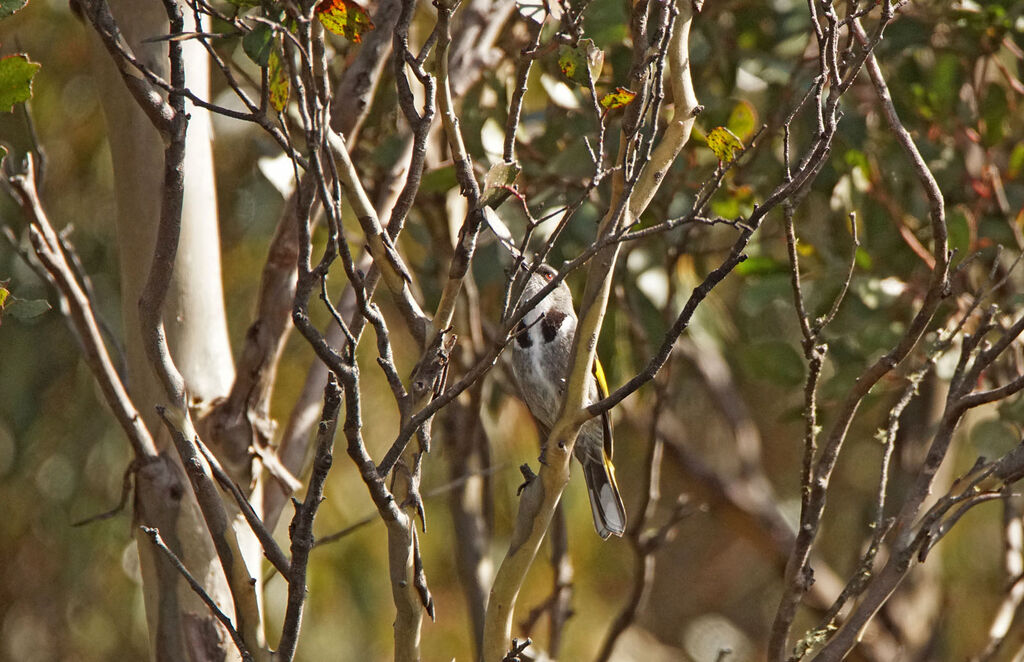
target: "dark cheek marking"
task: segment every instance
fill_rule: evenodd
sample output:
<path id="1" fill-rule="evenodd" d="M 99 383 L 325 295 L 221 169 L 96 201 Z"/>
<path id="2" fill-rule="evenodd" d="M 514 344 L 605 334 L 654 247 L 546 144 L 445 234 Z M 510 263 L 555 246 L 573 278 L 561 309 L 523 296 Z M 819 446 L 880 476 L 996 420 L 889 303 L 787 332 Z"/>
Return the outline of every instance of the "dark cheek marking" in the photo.
<path id="1" fill-rule="evenodd" d="M 566 316 L 564 312 L 552 310 L 545 314 L 541 324 L 542 335 L 545 343 L 551 343 L 555 338 L 558 330 L 564 321 Z"/>
<path id="2" fill-rule="evenodd" d="M 520 321 L 514 329 L 514 334 L 517 344 L 523 349 L 530 347 L 533 343 L 525 326 Z"/>

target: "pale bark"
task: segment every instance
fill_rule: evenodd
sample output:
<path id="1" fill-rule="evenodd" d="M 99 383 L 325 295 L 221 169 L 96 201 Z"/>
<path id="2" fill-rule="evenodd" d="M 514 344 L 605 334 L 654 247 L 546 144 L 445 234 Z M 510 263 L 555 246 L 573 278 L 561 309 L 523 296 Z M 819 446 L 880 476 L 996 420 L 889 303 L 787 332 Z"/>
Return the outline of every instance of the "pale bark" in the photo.
<path id="1" fill-rule="evenodd" d="M 150 431 L 162 430 L 154 406 L 168 401 L 147 359 L 141 336 L 138 302 L 151 261 L 160 214 L 164 146 L 156 130 L 128 92 L 107 51 L 93 35 L 93 66 L 106 120 L 114 172 L 123 323 L 129 391 Z M 228 340 L 221 284 L 217 215 L 208 113 L 191 107 L 181 236 L 176 267 L 163 316 L 171 350 L 194 399 L 208 400 L 226 393 L 235 375 Z M 213 599 L 229 614 L 233 613 L 230 592 L 201 515 L 165 432 L 156 435 L 161 461 L 145 465 L 137 474 L 135 513 L 137 522 L 156 528 Z M 180 660 L 184 654 L 194 660 L 238 658 L 232 643 L 206 607 L 156 551 L 145 535 L 137 532 L 152 656 L 156 660 Z M 129 44 L 146 64 L 157 72 L 166 71 L 166 43 L 144 44 L 141 40 L 167 32 L 167 14 L 159 2 L 141 4 L 123 0 L 112 3 L 112 9 Z M 189 87 L 204 96 L 209 86 L 205 53 L 197 43 L 184 47 Z"/>

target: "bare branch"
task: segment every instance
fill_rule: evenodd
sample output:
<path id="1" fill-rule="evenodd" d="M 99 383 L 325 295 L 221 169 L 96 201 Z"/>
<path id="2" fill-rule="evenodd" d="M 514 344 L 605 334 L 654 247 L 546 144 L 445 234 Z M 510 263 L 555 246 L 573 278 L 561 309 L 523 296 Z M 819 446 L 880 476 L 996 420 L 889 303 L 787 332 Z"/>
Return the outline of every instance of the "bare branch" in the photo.
<path id="1" fill-rule="evenodd" d="M 376 213 L 363 188 L 349 154 L 343 138 L 333 130 L 329 130 L 327 135 L 332 151 L 337 158 L 341 180 L 349 194 L 349 200 L 354 208 L 367 240 L 367 245 L 376 265 L 381 269 L 385 281 L 402 311 L 411 332 L 422 342 L 425 335 L 428 320 L 413 297 L 408 285 L 411 278 L 391 239 L 381 226 Z"/>
<path id="2" fill-rule="evenodd" d="M 295 512 L 289 531 L 291 539 L 292 560 L 286 576 L 288 580 L 288 593 L 287 608 L 280 642 L 276 655 L 287 662 L 293 659 L 297 645 L 306 593 L 306 573 L 309 554 L 314 544 L 312 526 L 318 508 L 323 499 L 324 483 L 333 462 L 333 444 L 338 422 L 341 403 L 341 392 L 333 376 L 328 379 L 324 394 L 324 407 L 317 433 L 317 448 L 313 472 L 305 499 L 301 504 L 296 503 Z"/>
<path id="3" fill-rule="evenodd" d="M 255 320 L 249 326 L 237 363 L 235 380 L 227 396 L 214 404 L 201 423 L 210 430 L 207 436 L 234 477 L 245 484 L 249 482 L 252 461 L 251 448 L 270 446 L 274 427 L 269 414 L 278 363 L 291 327 L 291 311 L 296 279 L 295 265 L 298 257 L 298 237 L 294 196 L 285 207 L 271 242 L 261 276 Z M 312 188 L 311 176 L 303 175 L 299 187 Z"/>
<path id="4" fill-rule="evenodd" d="M 180 238 L 184 180 L 185 136 L 188 122 L 184 96 L 171 92 L 168 103 L 172 111 L 162 128 L 165 135 L 164 176 L 161 192 L 160 219 L 150 271 L 138 303 L 143 342 L 147 356 L 173 406 L 183 411 L 187 405 L 184 379 L 174 363 L 168 347 L 162 316 L 163 306 L 169 290 Z M 168 46 L 170 69 L 170 84 L 175 88 L 185 88 L 185 73 L 181 42 L 169 41 Z M 164 4 L 170 23 L 170 34 L 184 33 L 184 24 L 180 7 L 172 0 L 165 0 Z M 136 97 L 145 111 L 143 101 Z"/>
<path id="5" fill-rule="evenodd" d="M 527 24 L 532 42 L 521 51 L 517 66 L 515 79 L 516 83 L 509 105 L 509 110 L 506 125 L 503 153 L 503 160 L 507 163 L 515 162 L 515 148 L 516 136 L 521 114 L 523 100 L 526 91 L 529 74 L 533 63 L 539 54 L 538 50 L 543 22 L 528 21 Z"/>
<path id="6" fill-rule="evenodd" d="M 468 201 L 468 212 L 459 232 L 455 253 L 450 264 L 447 280 L 433 320 L 433 333 L 440 334 L 450 326 L 457 298 L 475 252 L 477 240 L 483 221 L 482 210 L 478 208 L 480 200 L 480 190 L 474 174 L 471 160 L 467 152 L 454 108 L 449 71 L 449 49 L 452 40 L 450 22 L 456 3 L 438 2 L 437 6 L 438 16 L 436 62 L 438 73 L 438 103 L 445 132 L 455 165 L 456 175 L 462 194 Z"/>
<path id="7" fill-rule="evenodd" d="M 1021 497 L 1009 495 L 1009 488 L 1004 488 L 1005 496 L 1003 503 L 1004 568 L 1008 582 L 1005 595 L 992 621 L 988 634 L 988 640 L 983 650 L 974 658 L 972 662 L 985 662 L 994 659 L 1001 649 L 1014 622 L 1019 606 L 1024 598 L 1024 522 L 1021 515 Z"/>
<path id="8" fill-rule="evenodd" d="M 132 446 L 138 460 L 157 456 L 155 442 L 129 395 L 114 366 L 101 334 L 92 306 L 74 274 L 58 236 L 50 224 L 35 187 L 36 179 L 33 170 L 33 160 L 30 155 L 25 158 L 26 172 L 8 177 L 7 182 L 18 197 L 22 209 L 29 221 L 33 247 L 52 281 L 66 302 L 68 319 L 81 343 L 85 358 L 103 395 Z"/>
<path id="9" fill-rule="evenodd" d="M 786 589 L 773 625 L 769 659 L 779 661 L 785 658 L 786 640 L 801 597 L 808 585 L 809 555 L 821 520 L 830 478 L 849 428 L 862 400 L 871 388 L 910 354 L 926 330 L 946 292 L 949 262 L 942 196 L 907 131 L 900 123 L 871 51 L 891 17 L 891 6 L 885 2 L 874 38 L 866 43 L 859 56 L 849 65 L 841 84 L 831 86 L 823 117 L 827 127 L 834 127 L 838 118 L 836 103 L 841 93 L 849 87 L 862 64 L 867 68 L 883 105 L 887 119 L 920 179 L 932 208 L 933 248 L 935 264 L 926 296 L 898 344 L 863 373 L 851 389 L 838 413 L 811 473 L 805 471 L 803 484 L 808 491 L 803 498 L 801 522 L 796 543 L 786 568 Z M 833 24 L 821 46 L 822 76 L 838 76 L 825 62 L 834 57 L 835 42 L 838 37 Z M 835 15 L 831 6 L 827 11 L 829 16 Z M 812 15 L 816 12 L 811 1 Z"/>
<path id="10" fill-rule="evenodd" d="M 174 126 L 179 109 L 171 102 L 165 100 L 161 94 L 161 87 L 154 82 L 158 79 L 132 52 L 121 33 L 106 1 L 102 0 L 79 0 L 78 5 L 97 33 L 118 69 L 127 89 L 156 128 L 168 139 L 180 130 Z M 173 60 L 176 48 L 180 61 L 180 42 L 170 41 L 174 45 L 171 50 Z M 185 33 L 181 25 L 174 29 L 173 20 L 170 36 Z M 184 87 L 182 80 L 172 80 L 169 85 L 177 87 Z"/>
<path id="11" fill-rule="evenodd" d="M 264 525 L 248 500 L 237 485 L 220 465 L 216 458 L 201 441 L 197 439 L 197 446 L 210 467 L 213 475 L 220 486 L 231 494 L 260 543 L 267 558 L 282 575 L 289 576 L 289 561 Z"/>

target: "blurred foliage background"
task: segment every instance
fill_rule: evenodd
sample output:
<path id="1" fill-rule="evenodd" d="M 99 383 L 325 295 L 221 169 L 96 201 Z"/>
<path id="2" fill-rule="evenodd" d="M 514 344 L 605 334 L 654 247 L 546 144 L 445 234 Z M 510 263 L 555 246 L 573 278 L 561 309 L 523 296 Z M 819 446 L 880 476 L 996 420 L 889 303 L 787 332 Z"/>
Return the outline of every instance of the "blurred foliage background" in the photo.
<path id="1" fill-rule="evenodd" d="M 25 662 L 144 659 L 147 632 L 127 514 L 81 528 L 71 524 L 115 505 L 130 450 L 95 391 L 73 337 L 55 311 L 30 321 L 3 319 L 0 336 L 0 658 Z M 876 51 L 900 113 L 945 193 L 952 243 L 961 258 L 980 250 L 978 273 L 966 272 L 960 285 L 1012 260 L 1024 243 L 1024 1 L 944 2 L 923 0 L 905 5 Z M 928 237 L 926 201 L 878 112 L 873 90 L 861 82 L 844 101 L 844 116 L 827 165 L 796 214 L 810 312 L 826 313 L 844 278 L 852 251 L 849 213 L 854 212 L 860 241 L 850 295 L 832 326 L 821 404 L 823 419 L 863 367 L 897 338 L 923 285 Z M 674 440 L 727 479 L 742 473 L 735 418 L 716 396 L 696 357 L 722 360 L 732 405 L 740 407 L 781 510 L 794 523 L 799 507 L 803 362 L 792 303 L 781 218 L 772 218 L 755 239 L 749 258 L 707 301 L 668 369 L 668 409 L 678 424 Z M 683 521 L 675 538 L 658 553 L 658 582 L 621 659 L 651 659 L 658 646 L 667 646 L 667 659 L 711 660 L 727 645 L 735 661 L 758 659 L 776 608 L 782 562 L 754 523 L 725 508 L 682 455 L 668 450 L 664 475 L 665 509 L 682 493 L 708 507 Z M 25 10 L 0 24 L 2 52 L 25 52 L 41 65 L 30 110 L 47 162 L 43 198 L 56 227 L 69 225 L 107 321 L 120 320 L 112 205 L 112 173 L 96 91 L 85 66 L 88 34 L 61 0 L 33 0 Z M 806 5 L 797 0 L 707 2 L 694 27 L 691 53 L 703 132 L 727 124 L 744 140 L 763 122 L 772 134 L 815 76 Z M 392 614 L 381 524 L 377 521 L 312 554 L 308 610 L 298 657 L 305 660 L 385 659 L 390 656 Z M 686 226 L 658 242 L 629 245 L 599 349 L 613 385 L 631 377 L 664 330 L 663 305 L 675 310 L 733 239 L 732 228 Z M 216 155 L 226 304 L 236 347 L 252 315 L 259 270 L 283 199 L 258 166 L 277 148 L 253 128 L 217 119 Z M 583 139 L 597 134 L 586 95 L 559 80 L 553 56 L 533 70 L 521 131 L 522 190 L 535 216 L 579 196 L 592 166 Z M 963 659 L 980 649 L 1004 585 L 1000 506 L 988 505 L 969 514 L 926 564 L 938 578 L 939 623 L 931 659 Z M 630 549 L 620 541 L 602 542 L 594 535 L 581 481 L 573 481 L 565 497 L 575 578 L 574 614 L 566 631 L 566 659 L 590 659 L 631 588 L 633 567 Z M 856 423 L 834 481 L 820 553 L 843 576 L 853 570 L 870 521 L 881 448 L 875 437 L 900 385 L 895 379 L 874 390 Z M 514 514 L 518 464 L 536 459 L 537 441 L 527 414 L 500 367 L 487 378 L 485 422 L 492 446 L 495 523 L 494 563 L 500 562 Z M 424 556 L 439 618 L 424 628 L 424 659 L 472 659 L 471 638 L 450 550 L 451 524 L 443 495 L 428 498 Z M 439 294 L 431 275 L 447 268 L 447 253 L 431 229 L 452 210 L 455 181 L 450 165 L 434 163 L 400 244 L 431 305 Z M 498 160 L 514 60 L 506 57 L 465 94 L 461 119 L 470 152 L 481 166 Z M 616 410 L 618 475 L 628 509 L 637 505 L 654 391 L 647 387 Z M 744 213 L 780 179 L 783 167 L 779 139 L 763 139 L 714 200 L 713 212 L 726 217 Z M 1024 402 L 1020 397 L 971 418 L 956 451 L 956 467 L 970 466 L 977 455 L 1004 451 L 1020 439 Z M 353 155 L 371 182 L 380 178 L 397 156 L 395 93 L 386 76 Z M 624 2 L 594 2 L 586 16 L 585 31 L 606 54 L 599 92 L 624 81 L 630 57 Z M 688 144 L 644 222 L 681 215 L 718 161 L 700 139 Z M 353 467 L 339 455 L 316 527 L 325 536 L 374 511 Z M 368 352 L 364 380 L 367 443 L 378 458 L 398 428 L 391 397 Z M 494 243 L 482 247 L 474 266 L 485 325 L 497 320 L 508 256 Z M 281 365 L 273 415 L 284 421 L 312 358 L 304 342 L 293 336 Z M 19 298 L 44 298 L 51 294 L 7 244 L 0 244 L 0 277 Z M 607 191 L 599 188 L 570 225 L 552 261 L 573 255 L 590 241 Z M 0 114 L 0 137 L 17 157 L 31 146 L 24 112 Z M 549 593 L 552 569 L 539 559 L 523 594 L 520 620 Z M 425 493 L 448 482 L 444 438 L 425 465 Z M 283 615 L 283 583 L 272 578 L 266 587 L 269 619 L 278 624 Z M 525 44 L 522 27 L 509 25 L 500 44 L 511 57 Z M 24 226 L 12 201 L 1 199 L 2 222 L 20 232 Z M 525 216 L 507 203 L 501 213 L 515 234 L 525 226 Z M 397 338 L 399 368 L 411 368 L 416 350 Z M 808 140 L 814 122 L 794 124 L 794 143 Z M 1011 306 L 1024 304 L 1017 278 L 1005 294 Z M 338 41 L 335 65 L 342 68 L 352 46 Z M 911 462 L 913 441 L 904 438 L 904 459 Z"/>

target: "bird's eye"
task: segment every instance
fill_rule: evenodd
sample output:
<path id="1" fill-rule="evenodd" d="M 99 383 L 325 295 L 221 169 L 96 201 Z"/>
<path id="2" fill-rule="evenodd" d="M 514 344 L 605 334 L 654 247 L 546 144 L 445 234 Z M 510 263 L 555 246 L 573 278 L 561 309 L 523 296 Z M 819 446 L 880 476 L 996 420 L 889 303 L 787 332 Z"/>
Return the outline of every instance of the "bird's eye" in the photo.
<path id="1" fill-rule="evenodd" d="M 545 272 L 541 274 L 544 278 L 544 279 L 548 281 L 552 280 L 554 274 L 550 272 Z"/>

